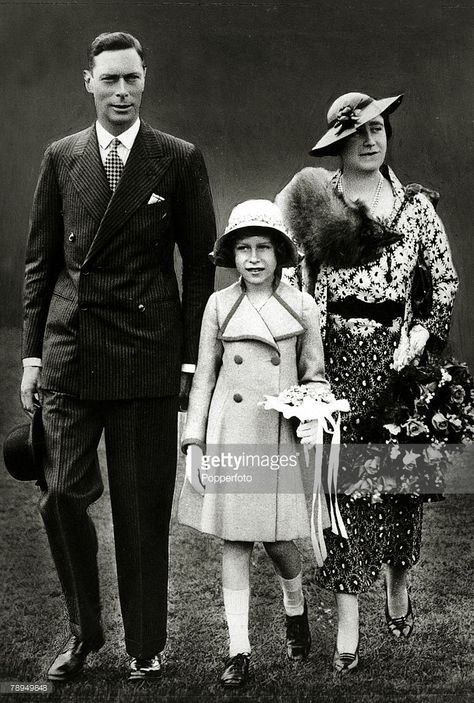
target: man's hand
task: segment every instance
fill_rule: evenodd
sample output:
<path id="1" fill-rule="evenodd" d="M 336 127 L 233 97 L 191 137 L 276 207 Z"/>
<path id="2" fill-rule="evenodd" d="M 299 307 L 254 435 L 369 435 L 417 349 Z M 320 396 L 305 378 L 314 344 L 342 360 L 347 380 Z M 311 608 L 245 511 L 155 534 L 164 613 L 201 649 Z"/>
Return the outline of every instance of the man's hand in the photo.
<path id="1" fill-rule="evenodd" d="M 38 389 L 41 372 L 41 367 L 35 366 L 28 366 L 24 368 L 20 391 L 21 402 L 23 408 L 26 413 L 31 415 L 33 413 L 35 406 L 35 401 L 37 402 Z"/>
<path id="2" fill-rule="evenodd" d="M 297 428 L 296 433 L 300 440 L 301 444 L 308 445 L 309 449 L 315 446 L 317 441 L 318 420 L 309 420 L 311 421 L 302 422 Z"/>
<path id="3" fill-rule="evenodd" d="M 185 471 L 186 478 L 189 482 L 195 491 L 197 491 L 200 495 L 204 495 L 205 488 L 201 481 L 200 472 L 203 456 L 203 452 L 200 446 L 192 444 L 187 447 Z"/>
<path id="4" fill-rule="evenodd" d="M 179 412 L 186 412 L 188 407 L 189 395 L 191 388 L 193 378 L 194 374 L 186 372 L 181 372 L 180 384 L 179 399 Z"/>

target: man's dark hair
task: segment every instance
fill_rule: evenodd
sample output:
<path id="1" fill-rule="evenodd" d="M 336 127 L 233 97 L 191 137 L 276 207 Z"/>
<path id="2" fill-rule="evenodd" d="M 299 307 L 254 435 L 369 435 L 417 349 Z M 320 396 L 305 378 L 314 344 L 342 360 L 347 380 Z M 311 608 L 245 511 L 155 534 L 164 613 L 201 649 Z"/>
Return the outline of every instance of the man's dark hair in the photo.
<path id="1" fill-rule="evenodd" d="M 127 49 L 131 48 L 136 50 L 141 59 L 143 65 L 145 68 L 145 59 L 143 47 L 139 41 L 131 34 L 123 32 L 105 32 L 96 37 L 92 42 L 88 50 L 88 62 L 89 70 L 93 70 L 95 57 L 105 51 L 113 51 Z"/>

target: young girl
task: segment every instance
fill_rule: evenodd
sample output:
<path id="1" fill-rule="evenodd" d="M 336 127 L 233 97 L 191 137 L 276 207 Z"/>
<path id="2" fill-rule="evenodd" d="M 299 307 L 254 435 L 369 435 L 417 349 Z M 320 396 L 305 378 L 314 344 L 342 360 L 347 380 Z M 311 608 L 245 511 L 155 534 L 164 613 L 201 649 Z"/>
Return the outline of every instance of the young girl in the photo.
<path id="1" fill-rule="evenodd" d="M 216 447 L 229 448 L 238 455 L 246 446 L 252 455 L 257 446 L 277 449 L 292 447 L 298 452 L 292 424 L 279 413 L 263 409 L 260 403 L 266 394 L 275 395 L 294 384 L 312 384 L 324 394 L 330 392 L 324 373 L 324 360 L 316 304 L 310 296 L 280 281 L 281 268 L 297 260 L 297 252 L 285 229 L 278 207 L 267 200 L 251 200 L 234 207 L 225 232 L 216 243 L 213 254 L 216 265 L 237 269 L 241 280 L 211 296 L 203 316 L 198 363 L 192 387 L 182 445 L 187 454 L 187 478 L 180 497 L 178 516 L 179 522 L 223 539 L 223 595 L 230 640 L 229 655 L 220 681 L 227 687 L 241 686 L 247 678 L 251 647 L 248 634 L 249 588 L 249 565 L 254 542 L 261 541 L 273 564 L 282 588 L 286 619 L 287 653 L 290 659 L 304 659 L 308 654 L 311 642 L 306 603 L 303 594 L 300 556 L 292 540 L 309 536 L 308 517 L 299 464 L 290 468 L 248 468 L 244 470 L 246 483 L 236 485 L 233 478 L 236 472 L 230 467 L 222 487 L 206 481 L 209 472 L 199 471 L 204 452 Z M 306 438 L 312 433 L 311 423 L 305 423 Z M 259 480 L 261 489 L 253 488 Z"/>

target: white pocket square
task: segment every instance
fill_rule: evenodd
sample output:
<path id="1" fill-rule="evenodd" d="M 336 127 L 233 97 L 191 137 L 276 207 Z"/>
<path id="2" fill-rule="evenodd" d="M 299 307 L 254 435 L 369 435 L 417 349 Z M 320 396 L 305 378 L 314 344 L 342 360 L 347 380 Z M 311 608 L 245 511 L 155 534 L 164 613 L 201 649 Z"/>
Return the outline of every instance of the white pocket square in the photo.
<path id="1" fill-rule="evenodd" d="M 158 202 L 161 202 L 165 200 L 165 198 L 153 192 L 147 204 L 150 205 L 152 205 Z"/>

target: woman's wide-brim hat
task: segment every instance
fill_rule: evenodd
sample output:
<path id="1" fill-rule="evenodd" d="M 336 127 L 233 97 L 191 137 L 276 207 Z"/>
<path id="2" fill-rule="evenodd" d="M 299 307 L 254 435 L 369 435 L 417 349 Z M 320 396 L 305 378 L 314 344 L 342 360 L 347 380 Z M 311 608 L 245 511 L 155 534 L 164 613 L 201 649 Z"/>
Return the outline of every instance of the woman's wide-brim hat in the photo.
<path id="1" fill-rule="evenodd" d="M 216 266 L 228 268 L 235 268 L 235 260 L 234 245 L 239 236 L 246 236 L 244 230 L 252 228 L 261 228 L 262 235 L 269 235 L 274 240 L 282 244 L 283 256 L 279 258 L 279 265 L 286 267 L 291 267 L 296 265 L 298 261 L 298 254 L 297 249 L 283 221 L 282 213 L 276 204 L 269 200 L 261 199 L 255 199 L 242 202 L 233 208 L 224 232 L 217 240 L 213 250 L 209 256 Z"/>
<path id="2" fill-rule="evenodd" d="M 34 411 L 30 422 L 18 426 L 11 430 L 4 441 L 3 452 L 5 466 L 10 475 L 18 481 L 35 481 L 44 491 L 46 484 L 43 466 L 44 444 L 44 433 L 42 419 L 41 407 L 37 407 Z"/>
<path id="3" fill-rule="evenodd" d="M 341 96 L 333 102 L 327 114 L 328 130 L 310 151 L 310 155 L 318 157 L 337 154 L 342 140 L 356 132 L 359 127 L 380 115 L 389 114 L 398 108 L 403 98 L 403 94 L 382 99 L 375 99 L 365 94 L 357 92 L 351 92 Z"/>

